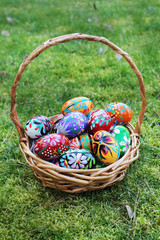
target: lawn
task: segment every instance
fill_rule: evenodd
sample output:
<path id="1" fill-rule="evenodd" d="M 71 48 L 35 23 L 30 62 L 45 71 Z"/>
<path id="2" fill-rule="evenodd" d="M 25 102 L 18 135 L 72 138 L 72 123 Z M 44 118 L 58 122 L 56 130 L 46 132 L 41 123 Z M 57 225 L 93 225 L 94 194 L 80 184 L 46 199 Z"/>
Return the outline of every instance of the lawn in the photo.
<path id="1" fill-rule="evenodd" d="M 160 34 L 160 3 L 156 0 L 141 0 L 137 1 L 121 0 L 101 0 L 97 1 L 71 0 L 52 1 L 48 0 L 8 0 L 4 1 L 0 0 L 0 42 L 1 46 L 0 53 L 0 107 L 1 111 L 0 122 L 0 137 L 1 141 L 0 158 L 0 239 L 5 240 L 28 240 L 32 239 L 65 240 L 107 240 L 131 240 L 158 240 L 160 229 L 160 189 L 159 185 L 160 175 L 160 142 L 159 138 L 160 132 L 160 71 L 159 67 L 160 57 L 160 46 L 159 42 Z M 48 188 L 44 188 L 28 166 L 19 148 L 19 138 L 15 127 L 10 118 L 10 89 L 21 62 L 37 47 L 43 42 L 54 37 L 75 32 L 85 33 L 105 37 L 130 54 L 143 76 L 146 90 L 148 104 L 141 130 L 141 138 L 140 157 L 128 169 L 124 180 L 115 185 L 102 190 L 77 194 L 71 194 Z M 60 113 L 63 103 L 73 97 L 80 96 L 86 96 L 92 100 L 95 108 L 103 108 L 111 102 L 124 102 L 133 109 L 133 118 L 131 122 L 135 127 L 141 107 L 141 101 L 138 80 L 125 59 L 121 58 L 106 46 L 99 43 L 84 41 L 71 41 L 48 49 L 32 62 L 24 72 L 17 90 L 17 110 L 19 119 L 23 126 L 33 116 L 40 114 L 51 116 Z M 127 204 L 135 214 L 134 218 L 130 219 L 126 206 Z"/>

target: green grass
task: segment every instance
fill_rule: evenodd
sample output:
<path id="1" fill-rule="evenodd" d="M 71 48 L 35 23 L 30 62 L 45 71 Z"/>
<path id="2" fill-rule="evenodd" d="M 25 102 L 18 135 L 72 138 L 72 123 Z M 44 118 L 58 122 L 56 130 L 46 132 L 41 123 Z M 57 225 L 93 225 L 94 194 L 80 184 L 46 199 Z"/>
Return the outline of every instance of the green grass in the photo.
<path id="1" fill-rule="evenodd" d="M 6 36 L 0 33 L 0 62 L 0 106 L 1 110 L 0 125 L 1 148 L 0 171 L 0 204 L 1 208 L 0 229 L 0 238 L 4 240 L 13 239 L 19 240 L 23 239 L 88 240 L 92 239 L 127 240 L 133 239 L 140 240 L 159 240 L 160 224 L 160 190 L 159 186 L 160 166 L 160 142 L 159 138 L 160 132 L 159 110 L 160 102 L 160 81 L 159 60 L 160 4 L 155 0 L 126 1 L 122 0 L 102 0 L 98 1 L 70 0 L 53 1 L 49 0 L 30 0 L 26 1 L 16 0 L 0 1 L 0 29 L 8 31 L 10 35 Z M 33 172 L 27 165 L 19 149 L 17 132 L 9 117 L 10 109 L 10 98 L 9 91 L 19 67 L 24 58 L 43 42 L 53 37 L 74 32 L 80 32 L 105 37 L 129 53 L 143 75 L 147 96 L 148 104 L 141 130 L 141 139 L 140 156 L 138 160 L 131 164 L 123 181 L 104 190 L 79 194 L 70 194 L 43 187 L 40 181 L 35 178 Z M 17 110 L 20 122 L 24 125 L 29 118 L 35 115 L 41 114 L 49 116 L 59 113 L 64 102 L 73 97 L 82 95 L 90 98 L 93 102 L 95 108 L 104 107 L 109 103 L 116 101 L 127 103 L 132 109 L 134 114 L 131 123 L 135 126 L 141 106 L 141 99 L 139 93 L 138 81 L 125 59 L 116 60 L 115 53 L 103 44 L 83 41 L 72 41 L 48 49 L 44 52 L 28 66 L 23 75 L 17 90 Z M 127 213 L 126 204 L 137 211 L 135 219 L 130 220 Z M 7 23 L 7 17 L 11 17 L 13 22 Z"/>

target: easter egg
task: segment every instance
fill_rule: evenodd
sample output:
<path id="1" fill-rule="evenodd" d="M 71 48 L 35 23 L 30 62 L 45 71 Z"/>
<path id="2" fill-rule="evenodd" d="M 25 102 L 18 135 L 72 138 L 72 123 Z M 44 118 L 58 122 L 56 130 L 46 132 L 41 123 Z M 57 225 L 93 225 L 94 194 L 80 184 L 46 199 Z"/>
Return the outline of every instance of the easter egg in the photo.
<path id="1" fill-rule="evenodd" d="M 42 135 L 46 135 L 50 131 L 51 125 L 49 118 L 42 115 L 37 115 L 39 116 L 36 116 L 28 120 L 25 126 L 25 132 L 28 137 L 32 139 L 34 139 L 44 136 Z"/>
<path id="2" fill-rule="evenodd" d="M 93 168 L 96 164 L 96 160 L 95 159 L 91 153 L 90 151 L 83 149 L 71 149 L 66 152 L 62 154 L 59 160 L 60 166 L 62 167 L 76 169 L 89 169 Z"/>
<path id="3" fill-rule="evenodd" d="M 84 134 L 80 135 L 76 136 L 78 137 L 73 138 L 69 141 L 70 147 L 70 149 L 84 149 L 92 151 L 91 150 L 91 146 L 92 138 L 93 136 L 89 134 Z"/>
<path id="4" fill-rule="evenodd" d="M 126 124 L 130 122 L 132 118 L 133 114 L 131 108 L 125 104 L 123 103 L 117 102 L 116 102 L 109 104 L 105 109 L 105 110 L 111 117 L 112 118 L 113 118 L 115 123 L 118 124 Z"/>
<path id="5" fill-rule="evenodd" d="M 120 148 L 120 156 L 122 157 L 126 152 L 129 148 L 131 141 L 131 139 L 130 134 L 128 130 L 125 126 L 117 125 L 113 130 L 112 134 L 111 134 L 115 139 L 118 143 Z"/>
<path id="6" fill-rule="evenodd" d="M 73 112 L 69 113 L 60 120 L 57 125 L 57 133 L 63 134 L 64 135 L 70 138 L 72 138 L 83 133 L 87 127 L 88 123 L 88 121 L 86 117 L 83 113 L 79 112 Z"/>
<path id="7" fill-rule="evenodd" d="M 61 134 L 54 133 L 42 137 L 35 142 L 33 149 L 34 153 L 39 157 L 43 159 L 49 160 L 53 159 L 57 159 L 62 153 L 69 149 L 69 139 L 65 136 Z"/>
<path id="8" fill-rule="evenodd" d="M 108 131 L 108 132 L 111 131 L 114 126 L 114 123 L 111 118 L 109 114 L 102 109 L 99 109 L 92 111 L 89 117 L 88 124 L 89 122 L 89 132 L 93 134 L 97 133 L 96 132 L 101 130 Z"/>
<path id="9" fill-rule="evenodd" d="M 85 97 L 76 97 L 74 98 L 73 98 L 64 103 L 63 107 L 62 108 L 62 114 L 65 115 L 66 115 L 71 112 L 81 112 L 85 115 L 86 115 L 92 110 L 93 106 L 93 104 L 91 100 Z"/>
<path id="10" fill-rule="evenodd" d="M 120 149 L 118 144 L 115 140 L 111 135 L 111 134 L 106 131 L 99 131 L 94 134 L 92 142 L 92 150 L 93 152 L 96 156 L 98 160 L 102 163 L 106 164 L 111 164 L 118 160 L 118 159 L 120 155 Z"/>

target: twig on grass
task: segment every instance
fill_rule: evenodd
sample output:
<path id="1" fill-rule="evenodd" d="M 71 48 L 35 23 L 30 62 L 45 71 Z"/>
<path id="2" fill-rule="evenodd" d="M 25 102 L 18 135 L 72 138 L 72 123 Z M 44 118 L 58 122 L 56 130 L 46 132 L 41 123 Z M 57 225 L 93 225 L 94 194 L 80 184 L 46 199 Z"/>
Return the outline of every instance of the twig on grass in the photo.
<path id="1" fill-rule="evenodd" d="M 125 221 L 129 222 L 128 219 L 123 216 L 118 209 L 116 209 L 119 213 L 120 215 Z M 112 203 L 113 202 L 114 202 L 120 205 L 121 205 L 125 206 L 125 202 L 124 204 L 122 203 L 118 203 L 117 202 L 112 200 L 112 201 L 111 204 L 115 209 L 115 207 Z"/>
<path id="2" fill-rule="evenodd" d="M 9 133 L 8 132 L 5 138 L 4 137 L 2 144 L 4 144 L 8 137 Z"/>
<path id="3" fill-rule="evenodd" d="M 47 203 L 43 206 L 40 208 L 40 210 L 44 208 L 50 207 L 51 206 L 65 201 L 68 197 L 60 199 L 58 199 L 58 200 L 54 202 L 49 204 L 50 201 L 51 203 L 51 201 L 54 197 L 54 196 L 50 198 L 48 202 L 49 203 Z"/>

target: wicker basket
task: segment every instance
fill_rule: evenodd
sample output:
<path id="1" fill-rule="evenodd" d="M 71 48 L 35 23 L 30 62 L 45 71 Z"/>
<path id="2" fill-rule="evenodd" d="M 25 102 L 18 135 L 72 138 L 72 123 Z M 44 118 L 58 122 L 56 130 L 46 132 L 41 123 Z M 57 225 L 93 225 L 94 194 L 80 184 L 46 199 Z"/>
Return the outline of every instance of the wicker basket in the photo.
<path id="1" fill-rule="evenodd" d="M 77 193 L 87 191 L 103 189 L 108 186 L 110 186 L 120 181 L 124 178 L 126 171 L 130 164 L 137 159 L 139 155 L 140 137 L 140 130 L 146 108 L 147 104 L 145 90 L 142 76 L 140 72 L 128 54 L 108 40 L 106 38 L 83 34 L 78 33 L 74 33 L 54 38 L 47 41 L 43 43 L 37 48 L 24 60 L 20 66 L 17 74 L 13 84 L 11 88 L 11 112 L 10 116 L 16 127 L 20 137 L 19 141 L 21 150 L 27 162 L 32 169 L 36 177 L 40 179 L 45 187 L 49 187 L 72 193 Z M 78 39 L 99 42 L 107 45 L 111 48 L 116 52 L 124 57 L 128 62 L 133 71 L 136 75 L 139 81 L 139 85 L 140 93 L 142 100 L 142 106 L 135 129 L 131 124 L 127 124 L 131 137 L 131 145 L 129 149 L 126 153 L 122 158 L 116 162 L 104 168 L 96 169 L 83 170 L 79 169 L 68 169 L 57 166 L 41 159 L 33 154 L 30 150 L 29 145 L 29 141 L 27 137 L 24 132 L 24 128 L 19 121 L 17 114 L 16 107 L 16 92 L 17 86 L 21 78 L 23 72 L 29 63 L 31 62 L 40 54 L 46 49 L 52 46 L 56 45 L 73 40 L 80 40 Z M 51 116 L 51 120 L 55 120 L 55 122 L 61 118 L 60 114 L 57 115 L 52 117 Z"/>

